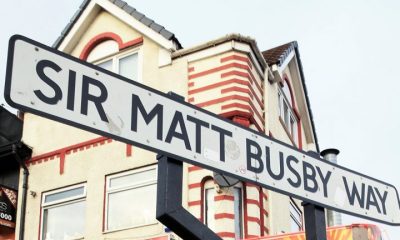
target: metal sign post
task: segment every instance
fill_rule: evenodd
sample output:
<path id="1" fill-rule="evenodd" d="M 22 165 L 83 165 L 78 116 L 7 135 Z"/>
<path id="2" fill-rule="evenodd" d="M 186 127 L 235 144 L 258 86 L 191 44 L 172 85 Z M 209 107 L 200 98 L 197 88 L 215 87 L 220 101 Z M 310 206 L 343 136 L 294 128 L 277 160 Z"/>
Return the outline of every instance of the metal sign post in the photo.
<path id="1" fill-rule="evenodd" d="M 220 240 L 222 239 L 185 209 L 182 206 L 182 187 L 183 165 L 181 161 L 162 155 L 157 155 L 158 165 L 157 201 L 156 218 L 162 223 L 167 226 L 176 234 L 183 239 L 204 240 Z M 167 93 L 178 101 L 184 101 L 184 98 L 172 92 Z"/>
<path id="2" fill-rule="evenodd" d="M 182 206 L 182 177 L 183 165 L 181 161 L 174 159 L 172 159 L 166 156 L 159 155 L 157 156 L 158 162 L 158 173 L 157 196 L 157 203 L 156 218 L 162 223 L 167 226 L 176 234 L 183 239 L 198 240 L 220 240 L 222 239 L 185 209 Z"/>
<path id="3" fill-rule="evenodd" d="M 326 229 L 325 216 L 325 212 L 324 208 L 321 207 L 316 205 L 305 202 L 303 202 L 304 211 L 305 227 L 305 231 L 306 239 L 309 240 L 326 240 Z"/>
<path id="4" fill-rule="evenodd" d="M 161 92 L 70 56 L 22 36 L 13 36 L 10 40 L 6 75 L 5 100 L 13 107 L 130 144 L 155 152 L 235 178 L 252 183 L 289 196 L 330 209 L 392 225 L 400 225 L 400 204 L 397 190 L 394 186 L 338 165 L 324 161 L 294 147 L 253 130 L 241 126 L 188 103 L 179 101 Z"/>
<path id="5" fill-rule="evenodd" d="M 326 238 L 326 227 L 325 214 L 325 210 L 324 208 L 314 204 L 306 202 L 303 202 L 302 205 L 304 209 L 305 231 L 306 239 L 309 240 L 309 239 L 314 240 L 325 240 Z M 316 153 L 318 152 L 309 151 L 310 155 L 316 158 L 319 158 L 320 154 Z"/>

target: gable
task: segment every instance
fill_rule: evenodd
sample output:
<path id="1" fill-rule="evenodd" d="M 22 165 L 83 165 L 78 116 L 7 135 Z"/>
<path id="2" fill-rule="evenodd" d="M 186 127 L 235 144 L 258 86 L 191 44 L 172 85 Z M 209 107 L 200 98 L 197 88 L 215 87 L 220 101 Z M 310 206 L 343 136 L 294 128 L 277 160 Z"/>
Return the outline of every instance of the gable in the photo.
<path id="1" fill-rule="evenodd" d="M 170 51 L 174 51 L 181 48 L 181 46 L 175 35 L 167 30 L 162 26 L 156 23 L 152 20 L 139 12 L 125 2 L 120 0 L 84 0 L 79 9 L 72 18 L 69 24 L 65 28 L 53 46 L 59 50 L 70 53 L 81 40 L 82 35 L 86 33 L 88 28 L 93 24 L 99 13 L 106 12 L 113 16 L 113 17 L 136 31 L 156 43 L 160 46 Z M 102 27 L 108 28 L 108 31 L 114 30 L 110 24 L 107 24 Z"/>
<path id="2" fill-rule="evenodd" d="M 295 100 L 296 105 L 300 119 L 304 128 L 304 132 L 307 144 L 315 144 L 316 151 L 319 151 L 319 147 L 314 124 L 308 96 L 301 62 L 299 54 L 297 42 L 291 42 L 263 52 L 263 56 L 274 73 L 275 81 L 281 82 L 287 80 L 291 86 Z"/>
<path id="3" fill-rule="evenodd" d="M 70 54 L 76 57 L 87 60 L 85 59 L 87 58 L 81 55 L 85 52 L 85 50 L 89 53 L 91 49 L 86 49 L 90 45 L 100 44 L 102 40 L 110 39 L 116 42 L 120 45 L 122 45 L 130 41 L 141 38 L 142 36 L 140 33 L 118 19 L 106 11 L 100 11 L 89 26 L 86 29 L 85 33 L 82 34 L 79 40 L 71 50 Z M 99 41 L 95 43 L 95 41 Z"/>

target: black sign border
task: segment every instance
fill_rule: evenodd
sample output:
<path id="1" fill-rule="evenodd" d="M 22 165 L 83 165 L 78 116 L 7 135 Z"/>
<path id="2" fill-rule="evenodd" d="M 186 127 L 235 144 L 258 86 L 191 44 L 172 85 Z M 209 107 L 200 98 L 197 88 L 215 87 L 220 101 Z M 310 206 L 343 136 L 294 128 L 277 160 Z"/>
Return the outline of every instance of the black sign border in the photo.
<path id="1" fill-rule="evenodd" d="M 268 185 L 223 171 L 181 156 L 159 150 L 137 142 L 116 136 L 106 132 L 79 124 L 70 120 L 65 119 L 13 102 L 10 96 L 15 42 L 21 40 L 83 65 L 126 82 L 153 93 L 160 95 L 178 103 L 185 105 L 195 110 L 211 116 L 230 124 L 276 143 L 281 144 L 309 157 L 322 161 L 332 166 L 380 183 L 392 187 L 396 192 L 399 210 L 400 206 L 399 194 L 395 186 L 385 182 L 344 167 L 322 159 L 316 158 L 309 153 L 305 152 L 279 140 L 275 139 L 249 128 L 246 128 L 241 125 L 206 110 L 193 105 L 184 101 L 179 101 L 168 95 L 162 92 L 109 71 L 62 52 L 24 36 L 16 34 L 10 38 L 8 51 L 5 83 L 4 96 L 7 103 L 13 107 L 28 112 L 81 129 L 122 142 L 129 144 L 157 153 L 165 155 L 175 159 L 213 171 L 233 177 L 245 182 L 250 182 L 257 185 L 278 193 L 296 198 L 322 207 L 365 219 L 371 220 L 393 226 L 400 226 L 400 222 L 398 223 L 390 222 L 363 215 L 351 212 L 314 201 L 299 195 L 284 191 Z"/>

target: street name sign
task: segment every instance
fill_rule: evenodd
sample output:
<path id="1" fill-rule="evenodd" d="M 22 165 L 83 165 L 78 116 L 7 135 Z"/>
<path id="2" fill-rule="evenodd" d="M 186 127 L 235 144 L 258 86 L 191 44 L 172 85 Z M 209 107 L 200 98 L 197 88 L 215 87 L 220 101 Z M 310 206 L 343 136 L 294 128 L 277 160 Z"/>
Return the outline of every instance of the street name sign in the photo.
<path id="1" fill-rule="evenodd" d="M 5 97 L 8 103 L 13 107 L 130 144 L 245 181 L 330 209 L 392 225 L 400 225 L 400 211 L 398 193 L 394 186 L 326 161 L 255 131 L 241 126 L 202 109 L 146 86 L 70 56 L 22 36 L 15 35 L 10 39 L 6 74 Z"/>

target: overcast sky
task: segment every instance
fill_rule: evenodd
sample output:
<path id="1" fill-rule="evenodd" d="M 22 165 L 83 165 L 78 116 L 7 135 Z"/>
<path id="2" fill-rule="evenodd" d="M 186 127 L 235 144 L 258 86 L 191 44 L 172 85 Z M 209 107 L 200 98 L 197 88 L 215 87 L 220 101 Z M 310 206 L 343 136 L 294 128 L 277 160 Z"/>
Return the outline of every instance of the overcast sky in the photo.
<path id="1" fill-rule="evenodd" d="M 294 40 L 298 42 L 317 133 L 321 149 L 333 147 L 340 149 L 339 164 L 394 185 L 400 190 L 400 137 L 400 77 L 399 73 L 400 39 L 400 1 L 372 0 L 335 1 L 313 0 L 272 0 L 232 0 L 228 1 L 216 0 L 189 1 L 179 0 L 158 1 L 154 0 L 128 0 L 132 6 L 176 34 L 183 46 L 188 47 L 234 32 L 253 37 L 262 51 Z M 17 33 L 49 45 L 53 43 L 81 3 L 81 0 L 14 0 L 2 2 L 0 10 L 0 75 L 5 76 L 5 72 L 8 38 Z M 379 226 L 393 240 L 400 239 L 400 227 Z M 364 220 L 345 216 L 344 223 L 365 222 Z M 4 103 L 2 95 L 0 101 Z"/>

